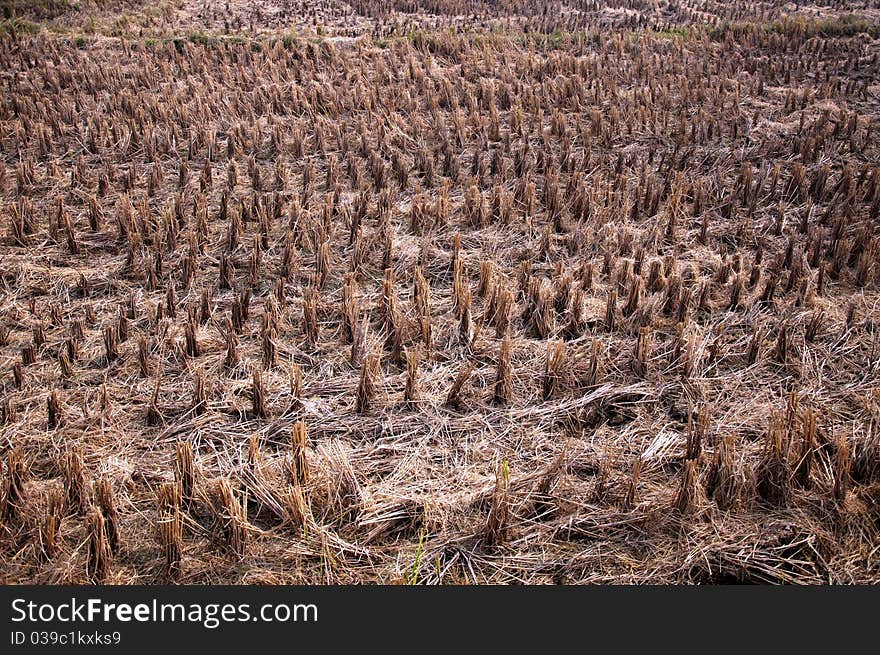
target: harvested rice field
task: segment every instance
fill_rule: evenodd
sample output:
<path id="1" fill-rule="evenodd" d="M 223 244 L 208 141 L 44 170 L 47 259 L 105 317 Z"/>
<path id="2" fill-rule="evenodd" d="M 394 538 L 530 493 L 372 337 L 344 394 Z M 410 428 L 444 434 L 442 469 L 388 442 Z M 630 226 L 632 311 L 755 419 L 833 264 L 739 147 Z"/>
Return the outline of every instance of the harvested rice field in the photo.
<path id="1" fill-rule="evenodd" d="M 677 0 L 549 1 L 379 0 L 160 0 L 1 0 L 0 36 L 0 582 L 7 584 L 877 584 L 880 579 L 880 2 Z"/>

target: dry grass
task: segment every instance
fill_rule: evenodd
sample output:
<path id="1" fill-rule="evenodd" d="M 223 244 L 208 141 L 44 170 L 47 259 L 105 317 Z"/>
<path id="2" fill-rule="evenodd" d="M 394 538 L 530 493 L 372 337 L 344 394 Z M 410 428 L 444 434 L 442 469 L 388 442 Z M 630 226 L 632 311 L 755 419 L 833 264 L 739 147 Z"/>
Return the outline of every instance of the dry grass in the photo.
<path id="1" fill-rule="evenodd" d="M 19 12 L 0 37 L 0 449 L 0 581 L 7 583 L 474 583 L 877 583 L 880 579 L 880 160 L 876 37 L 849 26 L 813 29 L 807 10 L 780 3 L 665 3 L 672 11 L 624 2 L 625 11 L 588 3 L 560 4 L 430 2 L 230 2 L 225 13 L 186 0 L 152 9 L 132 3 L 103 3 L 82 14 Z M 288 31 L 291 15 L 317 17 Z"/>

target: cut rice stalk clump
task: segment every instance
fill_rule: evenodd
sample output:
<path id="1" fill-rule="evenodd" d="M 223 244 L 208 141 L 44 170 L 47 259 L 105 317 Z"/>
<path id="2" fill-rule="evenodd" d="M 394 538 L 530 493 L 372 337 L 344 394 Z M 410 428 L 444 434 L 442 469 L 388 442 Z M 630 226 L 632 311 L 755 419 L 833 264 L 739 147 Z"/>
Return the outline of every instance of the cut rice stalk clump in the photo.
<path id="1" fill-rule="evenodd" d="M 414 350 L 407 350 L 406 355 L 407 368 L 406 379 L 404 394 L 404 402 L 411 405 L 419 401 L 420 397 L 419 374 L 419 358 L 418 353 Z"/>
<path id="2" fill-rule="evenodd" d="M 391 350 L 395 348 L 395 335 L 399 334 L 400 327 L 398 323 L 400 319 L 399 315 L 397 298 L 395 288 L 395 280 L 392 268 L 386 268 L 384 274 L 382 286 L 382 322 L 385 334 L 385 341 L 386 349 Z"/>
<path id="3" fill-rule="evenodd" d="M 834 499 L 840 504 L 845 500 L 851 485 L 851 475 L 853 459 L 852 454 L 852 450 L 846 437 L 842 435 L 836 445 L 836 450 L 833 462 L 833 477 L 834 481 L 833 490 Z"/>
<path id="4" fill-rule="evenodd" d="M 98 508 L 92 508 L 87 517 L 88 544 L 87 563 L 87 575 L 89 580 L 95 584 L 103 583 L 109 574 L 112 557 L 112 550 L 107 538 L 107 529 L 103 515 Z"/>
<path id="5" fill-rule="evenodd" d="M 85 516 L 91 503 L 85 475 L 82 453 L 78 450 L 74 449 L 64 453 L 61 462 L 61 470 L 63 479 L 65 498 L 65 508 L 67 513 Z"/>
<path id="6" fill-rule="evenodd" d="M 756 471 L 757 489 L 759 496 L 772 505 L 779 507 L 784 507 L 788 504 L 790 496 L 790 473 L 787 455 L 787 439 L 785 427 L 779 417 L 774 417 L 766 433 L 761 460 Z"/>
<path id="7" fill-rule="evenodd" d="M 60 350 L 58 356 L 58 361 L 61 371 L 61 376 L 66 379 L 73 377 L 73 371 L 70 359 L 66 351 L 64 350 Z"/>
<path id="8" fill-rule="evenodd" d="M 724 436 L 715 448 L 712 459 L 706 478 L 706 492 L 716 503 L 720 509 L 725 510 L 735 507 L 740 499 L 740 485 L 737 477 L 736 466 L 736 452 L 735 448 L 736 440 L 734 435 L 730 434 Z"/>
<path id="9" fill-rule="evenodd" d="M 116 506 L 116 501 L 111 482 L 109 477 L 104 476 L 94 482 L 94 494 L 97 505 L 104 519 L 104 527 L 106 531 L 106 540 L 112 553 L 118 552 L 120 545 L 120 531 L 119 518 Z"/>
<path id="10" fill-rule="evenodd" d="M 589 388 L 599 384 L 601 372 L 600 370 L 601 364 L 602 342 L 598 339 L 594 339 L 591 343 L 589 360 L 585 377 L 584 382 Z"/>
<path id="11" fill-rule="evenodd" d="M 804 335 L 805 342 L 811 343 L 815 342 L 821 333 L 822 329 L 822 325 L 825 319 L 825 312 L 817 311 L 812 314 L 806 324 Z"/>
<path id="12" fill-rule="evenodd" d="M 356 413 L 363 414 L 369 412 L 374 402 L 377 392 L 377 384 L 376 379 L 379 369 L 379 360 L 377 355 L 368 355 L 362 362 L 359 381 L 356 397 Z"/>
<path id="13" fill-rule="evenodd" d="M 355 323 L 355 330 L 352 341 L 349 360 L 351 365 L 355 367 L 362 367 L 368 350 L 367 340 L 368 326 L 368 319 L 365 314 L 360 320 Z"/>
<path id="14" fill-rule="evenodd" d="M 5 522 L 13 520 L 19 516 L 24 506 L 24 486 L 27 474 L 27 468 L 21 457 L 20 451 L 16 449 L 10 449 L 6 455 L 5 474 L 3 478 L 2 493 L 0 500 L 0 518 Z"/>
<path id="15" fill-rule="evenodd" d="M 495 275 L 495 266 L 493 262 L 489 261 L 484 261 L 480 263 L 479 280 L 476 293 L 479 297 L 484 298 L 488 297 L 494 289 Z"/>
<path id="16" fill-rule="evenodd" d="M 174 469 L 175 479 L 180 491 L 181 500 L 184 508 L 189 508 L 192 504 L 195 498 L 194 494 L 195 488 L 195 466 L 192 445 L 188 442 L 178 442 L 175 447 L 175 456 Z"/>
<path id="17" fill-rule="evenodd" d="M 495 548 L 500 546 L 506 541 L 509 527 L 510 499 L 510 484 L 509 463 L 505 460 L 498 464 L 495 475 L 495 485 L 490 509 L 485 528 L 484 539 L 488 548 Z"/>
<path id="18" fill-rule="evenodd" d="M 472 362 L 465 362 L 462 366 L 447 394 L 445 405 L 453 407 L 461 407 L 463 400 L 462 393 L 467 382 L 475 369 L 476 364 Z"/>
<path id="19" fill-rule="evenodd" d="M 157 426 L 162 422 L 163 418 L 158 406 L 160 389 L 163 378 L 161 367 L 156 372 L 155 381 L 153 391 L 149 400 L 146 416 L 146 422 L 148 426 Z"/>
<path id="20" fill-rule="evenodd" d="M 634 277 L 629 290 L 626 301 L 622 310 L 622 313 L 624 317 L 632 316 L 639 308 L 642 299 L 643 291 L 643 281 L 641 277 Z"/>
<path id="21" fill-rule="evenodd" d="M 778 329 L 776 342 L 773 351 L 773 357 L 778 363 L 783 365 L 787 363 L 789 356 L 789 352 L 790 348 L 789 343 L 789 329 L 787 324 L 782 323 Z"/>
<path id="22" fill-rule="evenodd" d="M 260 434 L 253 434 L 248 439 L 248 449 L 245 461 L 246 468 L 255 474 L 253 475 L 258 475 L 263 461 L 263 458 L 261 450 L 263 440 Z"/>
<path id="23" fill-rule="evenodd" d="M 802 488 L 807 489 L 811 487 L 812 482 L 811 477 L 817 442 L 817 418 L 814 410 L 808 408 L 803 411 L 801 422 L 801 436 L 800 451 L 798 455 L 798 461 L 794 473 L 794 481 Z"/>
<path id="24" fill-rule="evenodd" d="M 469 290 L 465 290 L 462 296 L 458 310 L 458 320 L 457 324 L 454 328 L 454 341 L 466 349 L 469 349 L 476 336 L 472 316 L 472 297 Z"/>
<path id="25" fill-rule="evenodd" d="M 627 491 L 623 501 L 623 510 L 630 511 L 635 508 L 639 500 L 638 489 L 644 462 L 640 455 L 634 462 L 628 484 Z"/>
<path id="26" fill-rule="evenodd" d="M 511 342 L 509 336 L 505 336 L 499 349 L 498 363 L 493 394 L 493 402 L 500 404 L 506 404 L 511 402 L 513 394 L 512 379 L 512 370 L 510 358 L 511 354 Z"/>
<path id="27" fill-rule="evenodd" d="M 354 273 L 347 273 L 344 279 L 342 290 L 342 317 L 343 339 L 343 343 L 352 343 L 354 338 L 359 313 L 357 299 L 357 282 Z"/>
<path id="28" fill-rule="evenodd" d="M 204 371 L 199 370 L 194 376 L 192 393 L 191 408 L 194 414 L 198 416 L 203 414 L 207 408 L 207 400 L 205 386 L 205 376 Z"/>
<path id="29" fill-rule="evenodd" d="M 695 510 L 698 503 L 699 489 L 697 477 L 697 461 L 693 459 L 689 459 L 684 462 L 679 486 L 674 505 L 677 510 L 683 514 L 688 514 Z"/>
<path id="30" fill-rule="evenodd" d="M 235 559 L 242 560 L 246 553 L 248 531 L 247 524 L 247 505 L 245 496 L 240 499 L 236 497 L 228 480 L 222 479 L 212 488 L 211 499 L 216 525 L 225 548 Z"/>
<path id="31" fill-rule="evenodd" d="M 48 426 L 51 431 L 62 426 L 64 421 L 64 416 L 60 400 L 57 391 L 53 390 L 47 398 L 47 412 Z"/>
<path id="32" fill-rule="evenodd" d="M 552 290 L 546 282 L 533 279 L 534 284 L 530 284 L 528 302 L 525 309 L 528 314 L 526 317 L 532 337 L 542 339 L 548 338 L 555 328 L 555 316 Z"/>
<path id="33" fill-rule="evenodd" d="M 329 516 L 337 523 L 350 523 L 356 521 L 363 508 L 364 497 L 362 489 L 348 454 L 339 441 L 333 441 L 330 446 L 325 452 L 327 460 L 329 476 L 324 482 L 325 488 L 324 492 L 326 507 Z"/>
<path id="34" fill-rule="evenodd" d="M 636 376 L 643 378 L 647 376 L 651 344 L 651 338 L 652 332 L 651 328 L 645 327 L 639 329 L 632 360 L 632 369 Z"/>
<path id="35" fill-rule="evenodd" d="M 185 351 L 187 355 L 192 358 L 198 358 L 201 354 L 201 348 L 197 338 L 198 328 L 197 323 L 191 315 L 185 326 Z"/>
<path id="36" fill-rule="evenodd" d="M 696 418 L 690 413 L 688 417 L 688 425 L 685 458 L 687 460 L 699 460 L 702 452 L 702 448 L 708 436 L 710 419 L 710 410 L 708 406 L 702 404 L 696 412 Z"/>
<path id="37" fill-rule="evenodd" d="M 138 339 L 138 364 L 140 375 L 145 378 L 149 377 L 152 370 L 151 357 L 147 340 L 144 336 Z"/>
<path id="38" fill-rule="evenodd" d="M 514 296 L 513 291 L 505 286 L 500 285 L 494 300 L 493 312 L 489 315 L 496 329 L 495 334 L 496 338 L 501 338 L 506 336 L 510 328 L 511 317 L 514 304 Z"/>
<path id="39" fill-rule="evenodd" d="M 9 425 L 15 422 L 17 417 L 17 407 L 14 398 L 5 398 L 0 404 L 0 425 Z"/>
<path id="40" fill-rule="evenodd" d="M 291 451 L 289 457 L 287 458 L 285 466 L 290 484 L 298 487 L 303 486 L 308 484 L 310 480 L 310 471 L 307 457 L 308 437 L 306 424 L 302 421 L 298 421 L 293 425 L 291 444 Z"/>
<path id="41" fill-rule="evenodd" d="M 746 356 L 747 365 L 754 365 L 759 359 L 761 351 L 761 346 L 766 334 L 764 330 L 761 326 L 755 326 L 752 330 L 752 335 L 749 341 Z"/>
<path id="42" fill-rule="evenodd" d="M 292 407 L 301 409 L 303 397 L 303 384 L 302 367 L 295 362 L 291 361 L 289 369 L 289 379 L 290 393 L 292 397 Z"/>
<path id="43" fill-rule="evenodd" d="M 853 450 L 852 479 L 864 484 L 872 484 L 880 481 L 880 425 L 872 421 L 869 425 L 867 433 L 859 440 L 854 443 Z M 880 420 L 880 407 L 877 408 L 878 413 L 874 421 Z"/>
<path id="44" fill-rule="evenodd" d="M 36 348 L 33 344 L 25 344 L 21 349 L 21 366 L 29 366 L 35 364 L 37 359 Z"/>
<path id="45" fill-rule="evenodd" d="M 311 510 L 305 496 L 303 488 L 297 485 L 289 485 L 284 496 L 284 504 L 287 511 L 288 520 L 295 530 L 306 530 L 312 521 Z"/>
<path id="46" fill-rule="evenodd" d="M 255 368 L 252 373 L 251 396 L 252 414 L 258 418 L 265 418 L 268 416 L 267 401 L 262 375 L 259 369 Z"/>
<path id="47" fill-rule="evenodd" d="M 566 361 L 565 342 L 558 341 L 547 345 L 544 370 L 542 381 L 542 395 L 544 400 L 550 400 L 563 377 L 563 367 Z"/>
<path id="48" fill-rule="evenodd" d="M 236 368 L 240 362 L 240 357 L 238 351 L 238 337 L 231 318 L 228 315 L 225 319 L 223 333 L 225 347 L 224 366 L 227 370 Z"/>
<path id="49" fill-rule="evenodd" d="M 59 552 L 61 545 L 61 525 L 63 517 L 63 496 L 56 490 L 52 490 L 47 494 L 45 512 L 39 523 L 37 553 L 38 562 L 50 562 Z"/>
<path id="50" fill-rule="evenodd" d="M 179 483 L 166 483 L 159 488 L 157 498 L 157 532 L 164 556 L 164 570 L 166 578 L 170 580 L 178 579 L 182 571 L 183 533 L 180 509 L 181 495 Z"/>
<path id="51" fill-rule="evenodd" d="M 608 490 L 608 484 L 613 466 L 613 462 L 610 453 L 606 452 L 599 461 L 596 473 L 595 480 L 592 492 L 592 497 L 593 501 L 599 503 L 603 502 L 606 498 Z"/>
<path id="52" fill-rule="evenodd" d="M 13 379 L 14 385 L 17 389 L 22 390 L 25 386 L 25 376 L 23 368 L 21 362 L 15 362 L 13 366 Z"/>

